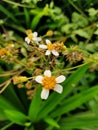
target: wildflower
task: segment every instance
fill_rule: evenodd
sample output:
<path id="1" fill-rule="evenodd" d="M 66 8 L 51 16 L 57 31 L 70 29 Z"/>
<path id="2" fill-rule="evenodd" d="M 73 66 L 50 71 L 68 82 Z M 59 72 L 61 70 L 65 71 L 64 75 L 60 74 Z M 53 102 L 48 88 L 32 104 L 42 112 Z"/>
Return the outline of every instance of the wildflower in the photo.
<path id="1" fill-rule="evenodd" d="M 37 32 L 33 32 L 33 34 L 31 30 L 27 30 L 27 37 L 25 39 L 25 43 L 26 41 L 29 45 L 30 42 L 35 42 L 37 45 L 39 41 L 40 43 L 41 39 L 41 38 L 36 36 L 38 36 L 38 33 Z"/>
<path id="2" fill-rule="evenodd" d="M 63 89 L 63 87 L 58 83 L 62 83 L 66 78 L 66 77 L 62 75 L 56 78 L 55 76 L 51 76 L 51 71 L 50 70 L 46 70 L 44 73 L 44 76 L 42 76 L 40 75 L 35 78 L 35 81 L 41 84 L 42 84 L 43 88 L 41 94 L 41 98 L 43 99 L 47 99 L 49 95 L 49 90 L 53 90 L 59 93 L 62 93 Z"/>
<path id="3" fill-rule="evenodd" d="M 47 49 L 45 55 L 50 55 L 51 53 L 56 56 L 59 56 L 59 53 L 54 49 L 54 45 L 52 44 L 50 40 L 46 39 L 46 44 L 48 45 L 43 45 L 43 44 L 38 46 L 40 47 L 38 48 Z"/>

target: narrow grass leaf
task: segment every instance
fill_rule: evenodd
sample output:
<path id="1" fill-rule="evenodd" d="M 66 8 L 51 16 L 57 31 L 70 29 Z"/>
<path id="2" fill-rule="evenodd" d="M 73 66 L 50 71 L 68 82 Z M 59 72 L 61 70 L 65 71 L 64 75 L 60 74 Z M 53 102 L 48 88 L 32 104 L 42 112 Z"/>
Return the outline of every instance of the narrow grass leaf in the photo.
<path id="1" fill-rule="evenodd" d="M 14 16 L 14 14 L 9 11 L 4 7 L 1 5 L 0 6 L 0 11 L 4 13 L 7 17 L 11 18 L 14 22 L 17 22 L 17 20 Z"/>
<path id="2" fill-rule="evenodd" d="M 51 118 L 48 117 L 43 120 L 51 126 L 58 128 L 60 128 L 60 127 L 56 121 Z"/>
<path id="3" fill-rule="evenodd" d="M 59 109 L 58 109 L 53 112 L 52 112 L 51 116 L 54 117 L 67 113 L 72 110 L 73 110 L 78 107 L 82 105 L 84 103 L 85 103 L 90 100 L 97 94 L 98 94 L 98 86 L 93 86 L 95 87 L 89 88 L 83 92 L 80 93 L 76 95 L 71 97 L 68 99 L 64 101 L 63 101 L 62 105 L 63 104 L 60 108 L 59 106 Z"/>
<path id="4" fill-rule="evenodd" d="M 12 23 L 13 24 L 9 24 L 7 21 L 5 24 L 5 25 L 14 29 L 23 33 L 25 33 L 25 28 L 20 25 Z"/>
<path id="5" fill-rule="evenodd" d="M 4 112 L 7 118 L 12 122 L 20 125 L 25 126 L 27 122 L 29 123 L 28 120 L 29 122 L 29 118 L 25 115 L 19 111 L 15 110 L 9 110 L 5 109 Z"/>
<path id="6" fill-rule="evenodd" d="M 31 29 L 34 30 L 37 26 L 43 16 L 43 13 L 40 13 L 34 17 L 31 23 Z"/>
<path id="7" fill-rule="evenodd" d="M 13 87 L 15 86 L 9 85 L 5 91 L 4 90 L 3 95 L 12 105 L 13 106 L 19 110 L 23 112 L 26 112 L 25 109 L 24 105 L 22 103 L 16 93 Z"/>
<path id="8" fill-rule="evenodd" d="M 6 130 L 14 124 L 15 123 L 10 122 L 9 123 L 5 125 L 1 128 L 0 129 L 1 130 Z"/>
<path id="9" fill-rule="evenodd" d="M 40 110 L 40 106 L 41 108 L 42 101 L 40 96 L 41 90 L 39 87 L 36 91 L 34 96 L 31 102 L 29 110 L 29 116 L 33 123 L 34 122 L 37 120 L 38 120 L 38 113 Z"/>
<path id="10" fill-rule="evenodd" d="M 61 128 L 60 126 L 60 130 L 76 129 L 80 129 L 88 127 L 98 127 L 98 116 L 94 115 L 96 116 L 91 117 L 93 116 L 85 117 L 74 117 L 72 116 L 68 118 L 64 119 L 61 120 L 59 124 L 60 124 Z"/>
<path id="11" fill-rule="evenodd" d="M 2 110 L 7 109 L 11 110 L 9 109 L 15 109 L 16 111 L 16 108 L 10 103 L 12 102 L 9 102 L 6 98 L 1 95 L 0 96 L 0 107 Z"/>
<path id="12" fill-rule="evenodd" d="M 26 23 L 26 24 L 29 29 L 30 21 L 30 15 L 29 11 L 25 8 L 24 7 L 24 12 Z"/>

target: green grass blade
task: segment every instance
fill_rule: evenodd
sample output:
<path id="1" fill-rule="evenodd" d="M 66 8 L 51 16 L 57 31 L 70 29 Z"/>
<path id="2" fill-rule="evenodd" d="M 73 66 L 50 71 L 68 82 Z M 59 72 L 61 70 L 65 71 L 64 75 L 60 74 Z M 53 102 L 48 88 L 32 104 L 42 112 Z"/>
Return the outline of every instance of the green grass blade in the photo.
<path id="1" fill-rule="evenodd" d="M 12 122 L 20 125 L 25 126 L 28 124 L 30 125 L 32 123 L 28 122 L 29 120 L 29 118 L 27 116 L 20 112 L 16 110 L 9 110 L 5 109 L 4 112 L 7 118 Z"/>
<path id="2" fill-rule="evenodd" d="M 51 118 L 48 117 L 43 120 L 51 126 L 58 128 L 60 128 L 60 127 L 57 122 L 58 121 L 56 121 Z"/>
<path id="3" fill-rule="evenodd" d="M 11 18 L 14 22 L 17 22 L 17 20 L 14 16 L 14 14 L 10 12 L 5 8 L 1 5 L 0 6 L 0 11 L 4 13 L 7 17 Z"/>
<path id="4" fill-rule="evenodd" d="M 25 8 L 24 9 L 24 13 L 26 22 L 27 28 L 29 28 L 30 22 L 30 15 L 29 11 Z"/>
<path id="5" fill-rule="evenodd" d="M 34 96 L 30 105 L 29 112 L 29 116 L 32 121 L 33 122 L 37 120 L 38 120 L 38 112 L 40 111 L 40 107 L 42 103 L 42 101 L 40 97 L 41 89 L 39 88 L 38 87 L 37 91 L 36 91 Z"/>
<path id="6" fill-rule="evenodd" d="M 6 118 L 4 113 L 2 109 L 0 109 L 0 121 L 4 121 L 8 119 Z"/>
<path id="7" fill-rule="evenodd" d="M 22 103 L 14 90 L 13 86 L 14 87 L 15 86 L 9 85 L 5 91 L 4 90 L 3 95 L 12 105 L 13 106 L 17 109 L 25 113 L 26 112 L 25 109 L 24 105 Z"/>
<path id="8" fill-rule="evenodd" d="M 94 126 L 98 127 L 98 116 L 94 115 L 96 116 L 92 116 L 92 115 L 88 117 L 72 117 L 72 116 L 68 118 L 64 119 L 63 118 L 60 122 L 60 127 L 61 125 L 60 130 L 76 129 L 80 129 L 88 127 L 96 127 Z"/>
<path id="9" fill-rule="evenodd" d="M 62 84 L 64 88 L 64 90 L 62 94 L 61 95 L 56 93 L 54 93 L 49 97 L 47 101 L 43 102 L 42 106 L 41 104 L 41 109 L 39 113 L 39 118 L 43 118 L 43 117 L 47 116 L 47 114 L 53 110 L 61 101 L 63 99 L 73 90 L 73 85 L 77 84 L 83 76 L 88 68 L 90 67 L 91 63 L 90 63 L 88 64 L 87 64 L 83 66 L 76 71 Z"/>
<path id="10" fill-rule="evenodd" d="M 5 125 L 1 128 L 0 129 L 1 130 L 7 130 L 7 128 L 11 127 L 14 123 L 11 122 Z"/>
<path id="11" fill-rule="evenodd" d="M 10 23 L 6 22 L 5 25 L 11 28 L 21 32 L 24 33 L 25 33 L 25 28 L 20 25 L 14 24 L 15 23 L 8 24 Z"/>
<path id="12" fill-rule="evenodd" d="M 82 105 L 84 103 L 85 103 L 91 99 L 97 94 L 98 94 L 98 86 L 93 86 L 95 87 L 89 88 L 83 92 L 80 93 L 72 97 L 71 97 L 63 102 L 62 106 L 60 107 L 58 108 L 60 109 L 58 109 L 53 112 L 52 112 L 51 116 L 54 117 L 67 113 L 72 110 L 73 110 L 78 107 Z"/>
<path id="13" fill-rule="evenodd" d="M 12 102 L 9 102 L 6 98 L 1 95 L 0 96 L 0 107 L 2 110 L 7 109 L 11 110 L 9 109 L 15 109 L 16 111 L 16 107 L 15 107 L 10 103 Z"/>
<path id="14" fill-rule="evenodd" d="M 37 26 L 44 14 L 42 13 L 40 13 L 34 17 L 31 23 L 31 29 L 34 30 Z"/>

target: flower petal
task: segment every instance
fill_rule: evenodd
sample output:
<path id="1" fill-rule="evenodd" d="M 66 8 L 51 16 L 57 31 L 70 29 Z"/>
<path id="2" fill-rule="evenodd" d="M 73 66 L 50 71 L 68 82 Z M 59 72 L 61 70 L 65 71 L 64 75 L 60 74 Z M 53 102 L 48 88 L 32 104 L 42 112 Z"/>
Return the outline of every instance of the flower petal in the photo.
<path id="1" fill-rule="evenodd" d="M 41 99 L 47 99 L 49 95 L 49 90 L 48 89 L 44 89 L 44 87 L 41 93 Z"/>
<path id="2" fill-rule="evenodd" d="M 43 78 L 44 77 L 40 75 L 36 77 L 35 80 L 36 82 L 41 83 L 42 83 Z"/>
<path id="3" fill-rule="evenodd" d="M 61 83 L 67 78 L 63 75 L 59 76 L 56 78 L 56 83 Z"/>
<path id="4" fill-rule="evenodd" d="M 29 45 L 30 41 L 30 40 L 27 36 L 25 39 L 25 43 L 26 41 Z"/>
<path id="5" fill-rule="evenodd" d="M 46 55 L 50 55 L 51 53 L 50 49 L 49 51 L 48 49 L 45 54 Z"/>
<path id="6" fill-rule="evenodd" d="M 42 40 L 41 37 L 37 37 L 37 41 L 41 41 Z"/>
<path id="7" fill-rule="evenodd" d="M 50 44 L 52 42 L 50 40 L 46 39 L 46 44 Z"/>
<path id="8" fill-rule="evenodd" d="M 39 48 L 43 49 L 47 49 L 47 46 L 42 44 L 43 45 L 39 45 Z"/>
<path id="9" fill-rule="evenodd" d="M 37 41 L 37 37 L 33 37 L 32 40 L 36 42 Z"/>
<path id="10" fill-rule="evenodd" d="M 59 93 L 62 93 L 63 89 L 63 88 L 60 84 L 56 84 L 54 88 L 54 92 L 55 91 Z"/>
<path id="11" fill-rule="evenodd" d="M 53 50 L 52 49 L 52 54 L 56 56 L 59 56 L 59 53 L 57 51 Z"/>
<path id="12" fill-rule="evenodd" d="M 47 56 L 51 54 L 51 51 L 49 50 L 47 50 L 45 54 Z"/>
<path id="13" fill-rule="evenodd" d="M 44 75 L 50 77 L 51 77 L 51 71 L 49 70 L 45 70 Z"/>
<path id="14" fill-rule="evenodd" d="M 35 37 L 37 37 L 38 33 L 36 32 L 34 32 L 33 35 Z"/>

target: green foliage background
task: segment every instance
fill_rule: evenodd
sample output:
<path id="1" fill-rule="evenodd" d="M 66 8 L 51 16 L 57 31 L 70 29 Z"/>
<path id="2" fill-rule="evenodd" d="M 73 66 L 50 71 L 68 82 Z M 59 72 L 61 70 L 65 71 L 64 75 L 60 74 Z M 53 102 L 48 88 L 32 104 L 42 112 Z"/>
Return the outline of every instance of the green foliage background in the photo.
<path id="1" fill-rule="evenodd" d="M 14 125 L 19 128 L 26 130 L 98 130 L 98 82 L 97 84 L 98 78 L 98 67 L 96 67 L 94 71 L 90 72 L 89 69 L 92 65 L 92 61 L 89 63 L 87 63 L 75 70 L 72 74 L 68 74 L 67 80 L 62 84 L 64 87 L 64 92 L 60 95 L 53 92 L 47 101 L 42 101 L 39 95 L 41 91 L 40 86 L 31 101 L 27 100 L 25 91 L 14 88 L 13 84 L 9 84 L 5 91 L 0 95 L 0 130 L 7 130 L 12 129 Z M 85 51 L 91 53 L 92 57 L 97 54 L 98 48 L 98 0 L 57 0 L 59 1 L 53 0 L 16 0 L 0 0 L 0 43 L 2 46 L 5 42 L 12 41 L 16 41 L 24 42 L 25 32 L 28 29 L 33 29 L 31 30 L 36 31 L 41 35 L 47 34 L 47 31 L 51 30 L 54 32 L 54 36 L 49 39 L 64 41 L 65 45 L 69 47 L 71 45 L 78 46 Z M 9 64 L 5 64 L 5 62 L 0 59 L 0 74 L 4 74 L 7 71 L 11 70 L 12 66 Z M 8 76 L 0 76 L 0 83 L 2 83 L 10 78 Z M 2 37 L 5 33 L 6 37 L 4 40 Z M 26 54 L 23 50 L 23 54 L 26 58 Z M 93 57 L 93 61 L 95 60 Z"/>

